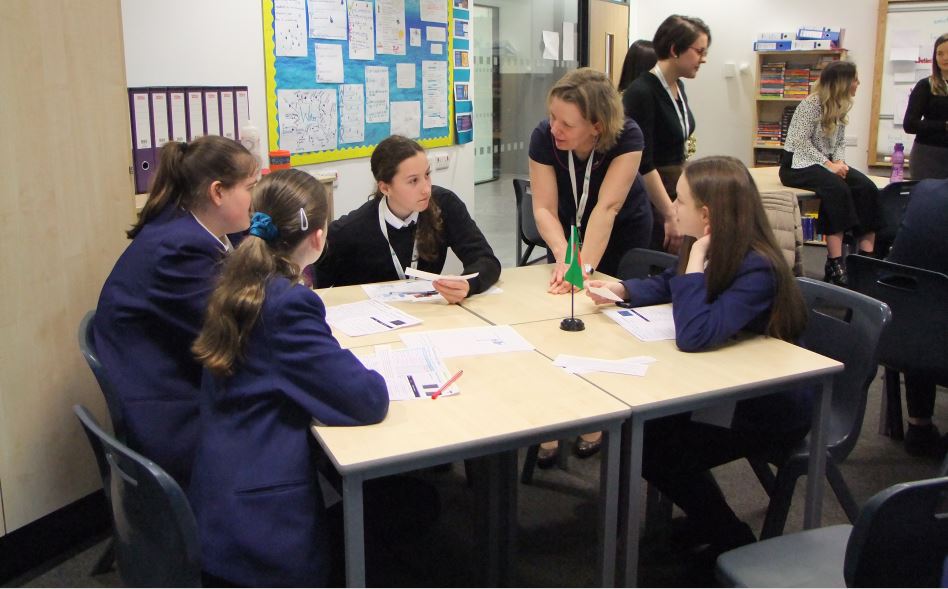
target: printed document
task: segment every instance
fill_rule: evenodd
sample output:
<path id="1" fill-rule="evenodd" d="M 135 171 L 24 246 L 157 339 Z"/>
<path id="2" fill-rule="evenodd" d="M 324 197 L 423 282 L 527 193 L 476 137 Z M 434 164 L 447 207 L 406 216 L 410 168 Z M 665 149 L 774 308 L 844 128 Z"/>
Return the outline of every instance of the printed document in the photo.
<path id="1" fill-rule="evenodd" d="M 380 301 L 369 300 L 329 307 L 328 306 L 326 319 L 328 324 L 340 330 L 348 336 L 353 337 L 389 331 L 408 326 L 421 324 L 421 320 L 405 313 Z"/>
<path id="2" fill-rule="evenodd" d="M 441 358 L 482 355 L 534 350 L 534 346 L 527 341 L 509 325 L 502 325 L 418 332 L 402 334 L 401 338 L 405 345 L 411 347 L 429 346 L 435 349 Z"/>
<path id="3" fill-rule="evenodd" d="M 643 341 L 657 341 L 675 339 L 675 329 L 671 306 L 670 304 L 628 309 L 624 308 L 614 309 L 604 313 L 625 329 Z"/>
<path id="4" fill-rule="evenodd" d="M 385 378 L 390 400 L 397 401 L 429 398 L 435 393 L 452 377 L 434 350 L 429 347 L 412 347 L 401 349 L 393 349 L 388 345 L 375 346 L 375 355 L 359 359 L 368 368 L 376 371 Z M 457 382 L 442 391 L 440 396 L 456 395 L 460 392 Z"/>

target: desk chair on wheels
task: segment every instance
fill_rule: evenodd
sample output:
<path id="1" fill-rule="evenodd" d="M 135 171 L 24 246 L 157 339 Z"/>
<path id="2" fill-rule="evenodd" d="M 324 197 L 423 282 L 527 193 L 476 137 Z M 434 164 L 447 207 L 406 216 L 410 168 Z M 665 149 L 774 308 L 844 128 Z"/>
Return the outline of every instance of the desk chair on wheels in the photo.
<path id="1" fill-rule="evenodd" d="M 73 409 L 84 429 L 102 472 L 109 472 L 103 479 L 110 505 L 115 542 L 115 553 L 119 574 L 124 584 L 131 587 L 201 587 L 200 554 L 196 521 L 184 493 L 172 477 L 151 461 L 134 452 L 103 430 L 85 407 L 76 404 Z"/>
<path id="2" fill-rule="evenodd" d="M 838 467 L 853 449 L 859 436 L 865 412 L 868 388 L 877 371 L 880 336 L 892 316 L 886 304 L 851 290 L 806 278 L 797 278 L 808 310 L 807 327 L 801 339 L 807 349 L 842 362 L 846 369 L 834 376 L 830 414 L 828 418 L 826 476 L 833 491 L 851 522 L 856 520 L 859 509 Z M 760 538 L 765 539 L 782 534 L 792 499 L 796 479 L 807 473 L 809 458 L 809 440 L 804 440 L 786 456 L 761 456 L 747 458 L 771 499 Z M 771 471 L 768 462 L 777 466 L 776 477 Z"/>
<path id="3" fill-rule="evenodd" d="M 513 183 L 516 201 L 517 213 L 517 239 L 516 244 L 517 266 L 524 266 L 546 260 L 545 256 L 540 256 L 532 260 L 529 259 L 535 247 L 549 249 L 540 234 L 535 221 L 532 204 L 532 194 L 529 180 L 521 179 L 513 179 Z M 524 243 L 527 247 L 525 252 L 522 248 Z"/>

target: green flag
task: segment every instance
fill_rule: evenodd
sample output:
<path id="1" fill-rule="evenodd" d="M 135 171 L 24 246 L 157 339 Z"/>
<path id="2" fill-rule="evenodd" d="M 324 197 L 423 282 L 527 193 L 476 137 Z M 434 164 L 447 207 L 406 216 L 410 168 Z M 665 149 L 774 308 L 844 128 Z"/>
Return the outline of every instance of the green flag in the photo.
<path id="1" fill-rule="evenodd" d="M 568 267 L 564 275 L 564 280 L 581 290 L 584 287 L 582 263 L 580 253 L 579 236 L 577 227 L 573 224 L 571 231 L 565 262 Z"/>

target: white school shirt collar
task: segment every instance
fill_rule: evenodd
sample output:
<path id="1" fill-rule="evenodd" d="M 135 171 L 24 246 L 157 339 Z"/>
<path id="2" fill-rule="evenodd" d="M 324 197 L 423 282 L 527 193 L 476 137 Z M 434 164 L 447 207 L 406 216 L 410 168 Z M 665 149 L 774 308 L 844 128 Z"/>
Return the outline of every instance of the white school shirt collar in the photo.
<path id="1" fill-rule="evenodd" d="M 200 220 L 200 219 L 190 211 L 189 212 L 198 224 L 203 228 L 220 244 L 223 249 L 225 253 L 232 251 L 233 247 L 230 241 L 228 236 L 225 234 L 222 239 L 209 230 Z"/>
<path id="2" fill-rule="evenodd" d="M 380 205 L 383 209 L 384 217 L 386 222 L 395 229 L 399 229 L 410 226 L 413 223 L 417 222 L 419 215 L 419 211 L 413 211 L 406 219 L 402 220 L 391 211 L 387 204 L 387 197 L 383 197 Z"/>

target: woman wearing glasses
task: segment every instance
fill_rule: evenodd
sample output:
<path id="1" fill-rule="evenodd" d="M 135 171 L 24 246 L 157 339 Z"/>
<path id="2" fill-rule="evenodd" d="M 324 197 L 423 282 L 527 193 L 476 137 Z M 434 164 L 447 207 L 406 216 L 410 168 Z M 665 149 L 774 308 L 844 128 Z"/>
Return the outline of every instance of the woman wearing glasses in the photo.
<path id="1" fill-rule="evenodd" d="M 653 45 L 658 61 L 655 67 L 632 82 L 623 92 L 623 104 L 626 116 L 636 121 L 643 133 L 645 143 L 639 168 L 654 207 L 655 221 L 653 228 L 651 245 L 652 249 L 677 251 L 681 237 L 672 203 L 676 195 L 676 186 L 686 157 L 688 140 L 695 128 L 695 119 L 689 107 L 682 78 L 693 79 L 706 58 L 711 39 L 710 29 L 701 19 L 672 14 L 658 27 L 653 39 Z"/>

